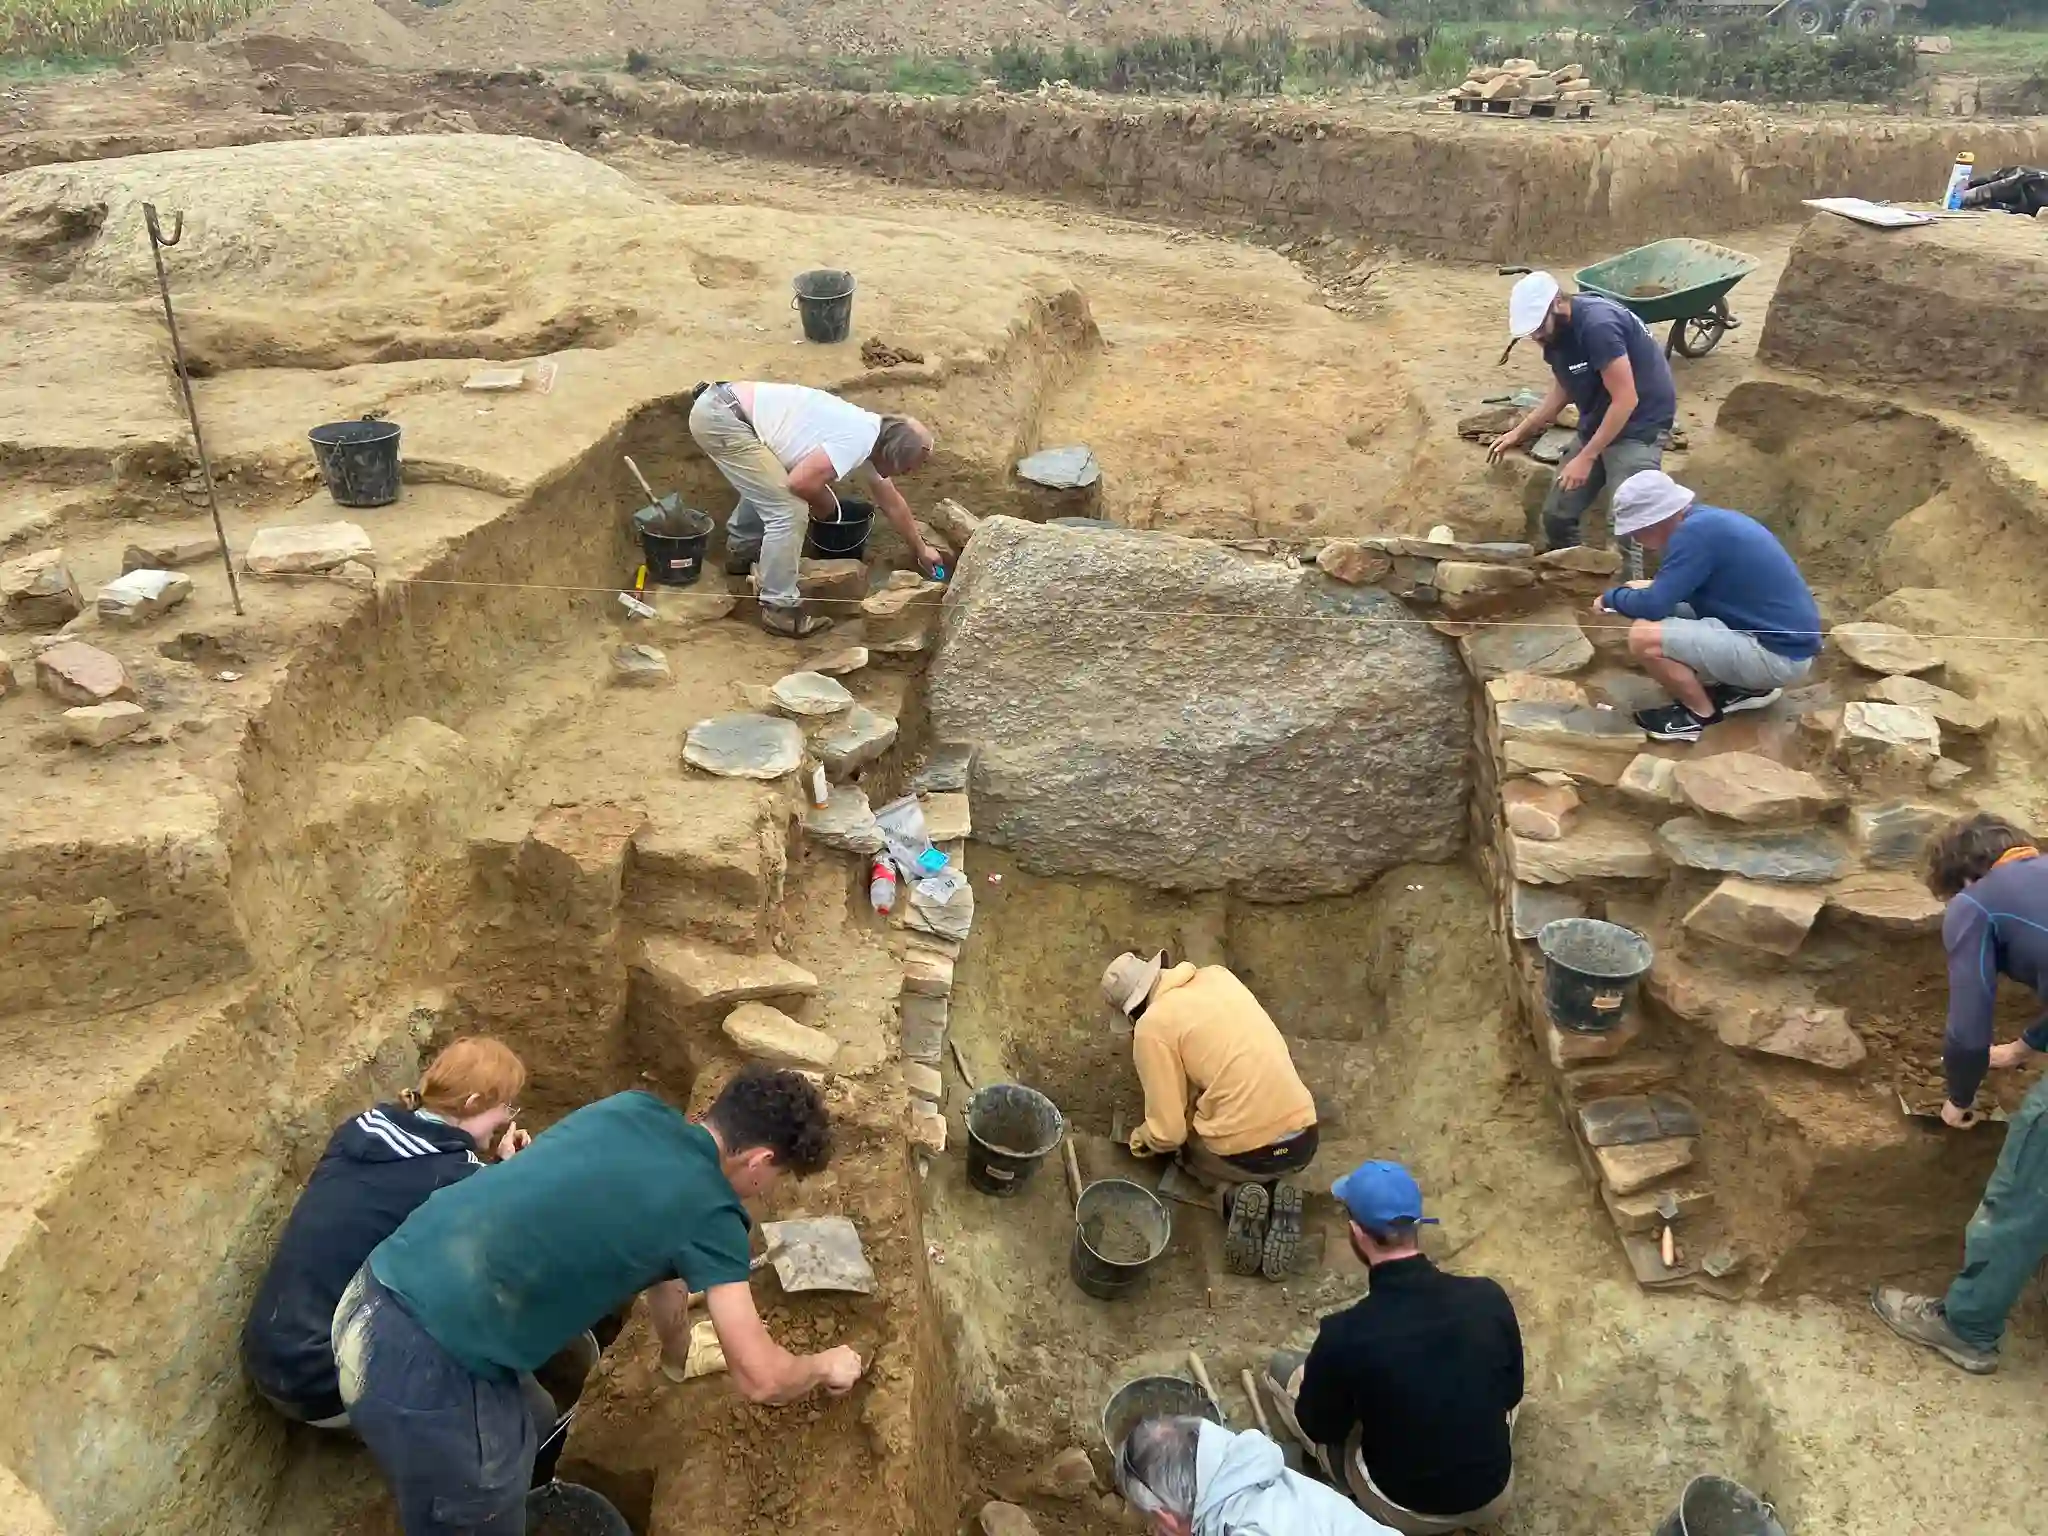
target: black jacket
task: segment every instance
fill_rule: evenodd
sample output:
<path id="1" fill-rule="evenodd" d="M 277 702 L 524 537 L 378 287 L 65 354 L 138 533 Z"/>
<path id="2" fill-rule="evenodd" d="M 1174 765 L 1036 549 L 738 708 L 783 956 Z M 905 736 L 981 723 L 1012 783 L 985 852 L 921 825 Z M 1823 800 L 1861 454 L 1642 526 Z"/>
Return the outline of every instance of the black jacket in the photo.
<path id="1" fill-rule="evenodd" d="M 258 1389 L 280 1409 L 307 1422 L 331 1418 L 344 1412 L 330 1340 L 332 1315 L 345 1287 L 373 1250 L 435 1191 L 460 1180 L 481 1167 L 470 1135 L 454 1126 L 391 1104 L 382 1104 L 345 1122 L 334 1133 L 289 1218 L 242 1335 L 243 1366 Z"/>
<path id="2" fill-rule="evenodd" d="M 1356 1428 L 1360 1433 L 1360 1451 L 1375 1486 L 1393 1501 L 1418 1514 L 1449 1516 L 1480 1509 L 1507 1487 L 1512 1465 L 1507 1414 L 1519 1404 L 1524 1387 L 1521 1337 L 1513 1306 L 1500 1286 L 1488 1278 L 1447 1275 L 1420 1255 L 1374 1266 L 1368 1296 L 1347 1310 L 1325 1317 L 1306 1363 L 1295 1414 L 1304 1432 L 1320 1444 L 1341 1448 Z"/>

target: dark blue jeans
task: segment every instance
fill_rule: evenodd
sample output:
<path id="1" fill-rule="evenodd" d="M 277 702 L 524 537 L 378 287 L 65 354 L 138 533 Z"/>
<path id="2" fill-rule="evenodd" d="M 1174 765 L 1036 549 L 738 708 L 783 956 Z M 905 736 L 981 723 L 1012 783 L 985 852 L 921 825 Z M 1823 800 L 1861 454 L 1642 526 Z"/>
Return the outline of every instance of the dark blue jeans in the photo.
<path id="1" fill-rule="evenodd" d="M 398 1504 L 406 1536 L 525 1536 L 525 1499 L 540 1436 L 520 1380 L 493 1381 L 475 1375 L 441 1348 L 364 1266 L 335 1310 L 333 1342 L 350 1423 L 374 1455 Z"/>

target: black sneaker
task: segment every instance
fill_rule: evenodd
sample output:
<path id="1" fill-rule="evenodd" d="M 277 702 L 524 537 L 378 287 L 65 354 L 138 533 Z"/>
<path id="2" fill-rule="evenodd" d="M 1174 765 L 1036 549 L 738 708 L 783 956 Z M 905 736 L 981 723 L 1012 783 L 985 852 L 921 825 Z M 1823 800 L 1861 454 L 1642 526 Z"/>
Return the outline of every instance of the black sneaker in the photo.
<path id="1" fill-rule="evenodd" d="M 1752 690 L 1717 684 L 1709 687 L 1707 696 L 1721 715 L 1766 708 L 1778 701 L 1782 697 L 1783 689 Z"/>
<path id="2" fill-rule="evenodd" d="M 1675 702 L 1667 706 L 1635 712 L 1634 720 L 1653 740 L 1693 743 L 1698 742 L 1708 727 L 1718 722 L 1721 717 L 1718 712 L 1710 718 L 1698 717 L 1684 705 Z"/>

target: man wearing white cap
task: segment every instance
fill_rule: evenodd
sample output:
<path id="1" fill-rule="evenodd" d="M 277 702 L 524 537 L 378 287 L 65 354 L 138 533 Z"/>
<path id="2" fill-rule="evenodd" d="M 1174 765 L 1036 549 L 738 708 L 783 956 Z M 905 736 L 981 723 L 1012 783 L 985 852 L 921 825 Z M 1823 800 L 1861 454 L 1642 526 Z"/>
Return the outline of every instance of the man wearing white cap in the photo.
<path id="1" fill-rule="evenodd" d="M 1262 1273 L 1276 1283 L 1290 1274 L 1301 1230 L 1302 1191 L 1281 1177 L 1307 1167 L 1316 1152 L 1318 1115 L 1314 1099 L 1295 1072 L 1285 1039 L 1256 998 L 1225 966 L 1166 965 L 1163 951 L 1147 958 L 1126 951 L 1110 963 L 1103 976 L 1104 996 L 1115 1010 L 1133 1023 L 1133 1058 L 1144 1090 L 1146 1118 L 1130 1137 L 1129 1148 L 1138 1157 L 1175 1154 L 1183 1171 L 1221 1192 L 1226 1219 L 1225 1267 L 1238 1274 Z"/>
<path id="2" fill-rule="evenodd" d="M 1553 384 L 1543 400 L 1516 426 L 1490 445 L 1493 459 L 1532 440 L 1552 424 L 1568 403 L 1578 406 L 1577 444 L 1561 465 L 1543 508 L 1546 547 L 1556 549 L 1580 544 L 1582 519 L 1604 487 L 1614 486 L 1641 470 L 1661 468 L 1661 453 L 1675 420 L 1676 388 L 1664 351 L 1633 312 L 1593 293 L 1563 296 L 1555 277 L 1534 271 L 1517 281 L 1510 295 L 1510 337 L 1536 339 L 1553 374 Z M 1641 574 L 1640 558 L 1631 554 L 1631 574 Z"/>
<path id="3" fill-rule="evenodd" d="M 1635 721 L 1654 739 L 1692 743 L 1727 713 L 1766 707 L 1809 673 L 1821 643 L 1818 606 L 1792 558 L 1767 527 L 1742 513 L 1698 503 L 1693 493 L 1660 471 L 1645 471 L 1623 480 L 1613 495 L 1614 530 L 1663 555 L 1656 581 L 1616 587 L 1595 600 L 1595 612 L 1629 617 L 1629 648 L 1647 674 L 1672 693 L 1674 704 L 1637 712 Z"/>

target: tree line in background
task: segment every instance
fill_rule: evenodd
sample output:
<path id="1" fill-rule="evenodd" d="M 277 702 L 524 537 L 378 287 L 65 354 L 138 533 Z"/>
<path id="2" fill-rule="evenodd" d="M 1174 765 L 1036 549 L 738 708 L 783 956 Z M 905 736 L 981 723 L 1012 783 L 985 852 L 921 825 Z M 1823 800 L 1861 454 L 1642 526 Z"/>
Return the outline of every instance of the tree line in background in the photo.
<path id="1" fill-rule="evenodd" d="M 1020 40 L 995 47 L 988 71 L 1007 90 L 1031 90 L 1048 81 L 1119 94 L 1206 94 L 1228 99 L 1392 81 L 1442 87 L 1462 81 L 1471 66 L 1521 56 L 1538 57 L 1547 68 L 1578 61 L 1598 87 L 1655 94 L 1755 101 L 1840 100 L 1883 103 L 1901 98 L 1917 77 L 1913 43 L 1908 36 L 1861 34 L 1811 40 L 1748 23 L 1702 33 L 1666 28 L 1638 31 L 1542 33 L 1528 26 L 1475 26 L 1421 20 L 1327 38 L 1297 38 L 1284 27 L 1214 36 L 1195 34 L 1140 39 L 1098 47 L 1069 44 L 1056 50 Z"/>

